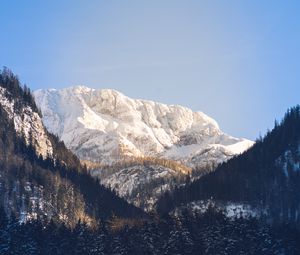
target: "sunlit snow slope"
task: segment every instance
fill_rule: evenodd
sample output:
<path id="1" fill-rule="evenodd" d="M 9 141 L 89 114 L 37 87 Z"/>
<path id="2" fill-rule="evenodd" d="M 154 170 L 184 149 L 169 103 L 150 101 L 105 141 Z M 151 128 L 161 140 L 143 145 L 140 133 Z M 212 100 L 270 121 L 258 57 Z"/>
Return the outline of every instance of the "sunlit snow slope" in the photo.
<path id="1" fill-rule="evenodd" d="M 119 161 L 127 157 L 158 156 L 170 159 L 178 160 L 192 167 L 211 160 L 219 162 L 223 161 L 234 155 L 243 152 L 254 143 L 248 140 L 235 138 L 225 134 L 220 130 L 216 121 L 201 112 L 194 112 L 188 108 L 176 105 L 169 105 L 143 100 L 136 100 L 129 98 L 114 90 L 106 89 L 98 90 L 79 86 L 60 90 L 51 89 L 47 90 L 39 90 L 34 93 L 38 105 L 41 109 L 43 116 L 43 120 L 49 131 L 58 135 L 65 143 L 71 149 L 82 159 L 109 164 Z"/>

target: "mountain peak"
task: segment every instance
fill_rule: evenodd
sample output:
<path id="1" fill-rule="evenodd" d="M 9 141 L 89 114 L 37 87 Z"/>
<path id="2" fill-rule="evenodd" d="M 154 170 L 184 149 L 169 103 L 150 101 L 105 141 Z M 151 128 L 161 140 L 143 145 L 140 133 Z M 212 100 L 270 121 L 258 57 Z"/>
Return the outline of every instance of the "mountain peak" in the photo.
<path id="1" fill-rule="evenodd" d="M 196 165 L 191 160 L 208 150 L 212 153 L 222 151 L 221 161 L 236 153 L 240 153 L 252 145 L 251 141 L 235 138 L 224 134 L 220 129 L 217 122 L 202 112 L 194 112 L 189 108 L 177 105 L 168 105 L 147 100 L 132 99 L 113 89 L 94 89 L 83 86 L 76 86 L 71 88 L 52 90 L 39 90 L 34 93 L 36 101 L 43 114 L 44 123 L 50 131 L 56 133 L 66 144 L 71 149 L 82 159 L 96 161 L 108 164 L 119 161 L 122 157 L 149 156 L 165 157 L 183 162 L 191 166 Z M 239 146 L 232 145 L 239 144 Z"/>
<path id="2" fill-rule="evenodd" d="M 145 201 L 147 207 L 152 205 L 159 193 L 168 188 L 169 180 L 179 175 L 186 175 L 193 167 L 199 175 L 212 170 L 219 164 L 244 151 L 253 145 L 252 141 L 232 137 L 222 132 L 218 126 L 217 122 L 202 112 L 194 112 L 189 108 L 177 105 L 169 105 L 146 100 L 132 99 L 115 90 L 109 89 L 93 89 L 82 86 L 71 87 L 71 88 L 55 90 L 39 90 L 34 93 L 36 101 L 42 112 L 44 123 L 51 132 L 58 134 L 59 138 L 85 163 L 93 167 L 90 173 L 100 178 L 101 183 L 114 189 L 122 196 L 140 206 L 139 201 Z M 140 188 L 146 186 L 152 187 L 148 190 L 151 194 L 146 195 Z M 143 194 L 140 200 L 136 197 L 137 192 Z"/>

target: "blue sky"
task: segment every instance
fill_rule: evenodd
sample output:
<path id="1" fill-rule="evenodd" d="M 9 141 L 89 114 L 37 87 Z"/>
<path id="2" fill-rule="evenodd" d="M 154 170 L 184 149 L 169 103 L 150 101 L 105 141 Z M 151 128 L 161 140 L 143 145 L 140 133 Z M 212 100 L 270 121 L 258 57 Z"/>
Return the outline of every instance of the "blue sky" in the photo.
<path id="1" fill-rule="evenodd" d="M 9 67 L 33 90 L 40 88 L 60 88 L 81 84 L 96 88 L 114 88 L 133 98 L 149 99 L 171 104 L 180 104 L 206 113 L 217 120 L 222 129 L 229 134 L 255 139 L 260 133 L 264 134 L 267 128 L 272 128 L 275 118 L 281 119 L 286 109 L 300 102 L 300 1 L 213 1 L 183 1 L 169 0 L 134 1 L 68 0 L 34 1 L 0 0 L 0 11 L 1 32 L 0 41 L 0 65 Z"/>

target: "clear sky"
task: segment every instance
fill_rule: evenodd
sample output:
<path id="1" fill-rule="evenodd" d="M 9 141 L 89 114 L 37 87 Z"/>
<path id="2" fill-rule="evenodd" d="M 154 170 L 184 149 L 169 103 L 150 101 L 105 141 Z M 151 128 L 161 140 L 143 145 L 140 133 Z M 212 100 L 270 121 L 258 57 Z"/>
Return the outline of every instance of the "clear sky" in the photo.
<path id="1" fill-rule="evenodd" d="M 1 32 L 0 39 L 0 65 L 9 67 L 33 90 L 40 88 L 61 88 L 80 84 L 96 88 L 114 88 L 133 98 L 149 99 L 170 104 L 180 104 L 206 113 L 216 119 L 222 129 L 229 134 L 254 139 L 260 134 L 264 134 L 267 128 L 272 128 L 275 118 L 281 119 L 286 109 L 300 102 L 300 1 L 222 0 L 193 1 L 159 0 L 118 0 L 111 1 L 93 0 L 25 0 L 0 0 L 0 11 Z"/>

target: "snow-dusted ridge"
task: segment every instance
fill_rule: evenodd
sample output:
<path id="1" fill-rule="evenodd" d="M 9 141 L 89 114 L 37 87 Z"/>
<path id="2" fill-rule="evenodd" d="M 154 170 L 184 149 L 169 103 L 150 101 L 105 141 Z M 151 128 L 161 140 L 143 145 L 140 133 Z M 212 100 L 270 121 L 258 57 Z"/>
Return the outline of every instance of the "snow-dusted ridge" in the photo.
<path id="1" fill-rule="evenodd" d="M 25 140 L 27 144 L 32 143 L 35 147 L 37 153 L 41 155 L 45 158 L 53 155 L 53 150 L 51 142 L 48 137 L 44 126 L 42 120 L 37 112 L 33 111 L 31 107 L 27 106 L 22 108 L 21 112 L 16 113 L 15 108 L 15 100 L 7 98 L 7 93 L 10 93 L 4 88 L 0 86 L 0 105 L 8 114 L 9 118 L 13 120 L 15 129 L 18 134 L 24 136 Z"/>

